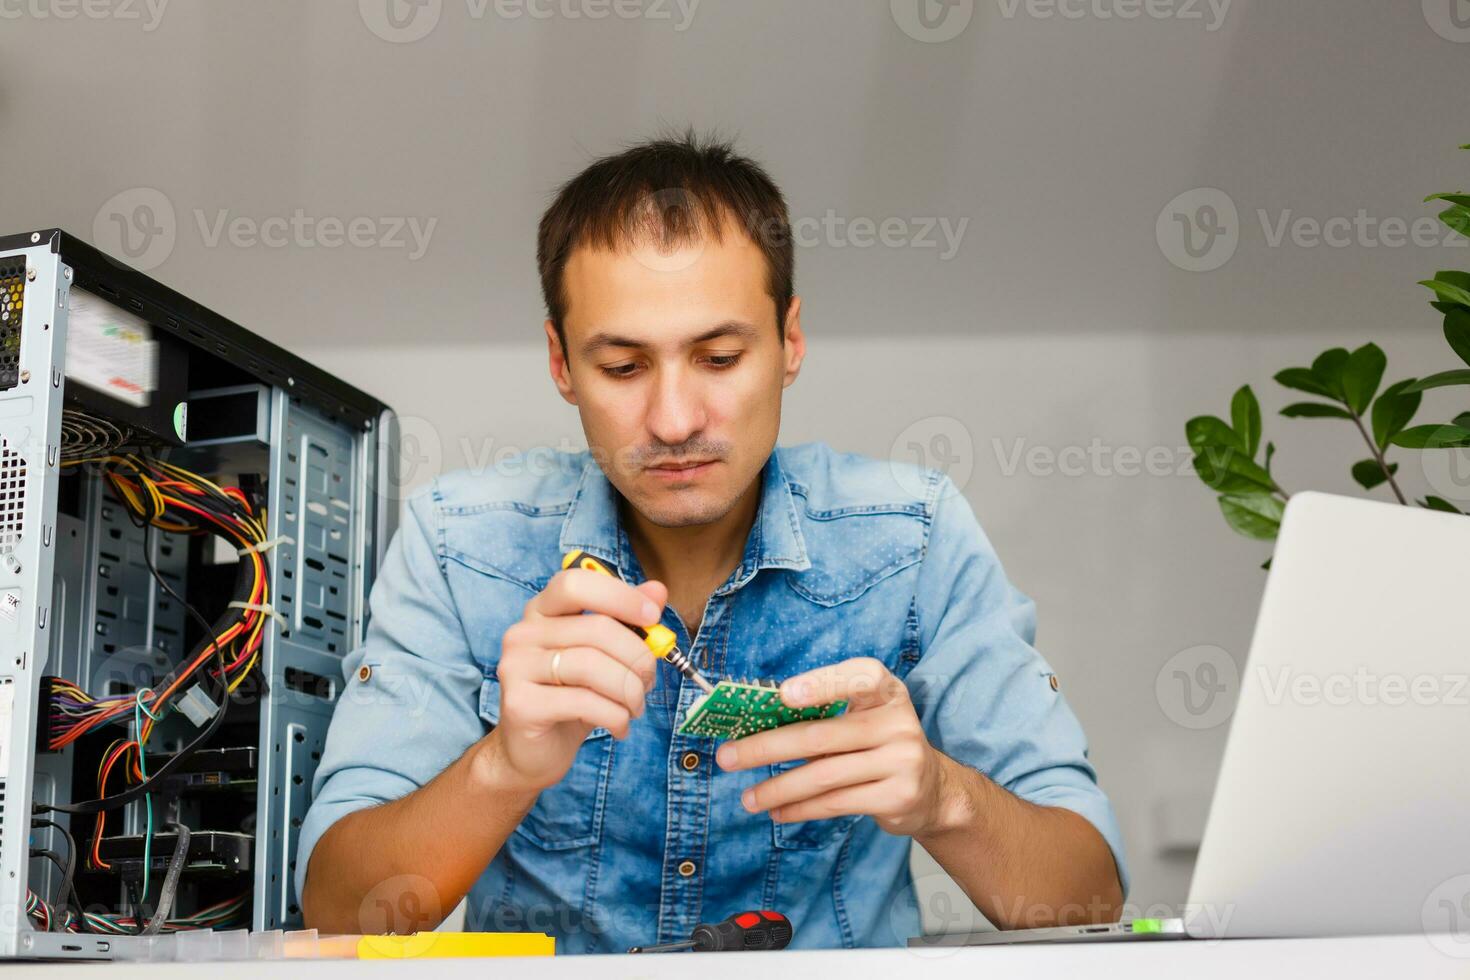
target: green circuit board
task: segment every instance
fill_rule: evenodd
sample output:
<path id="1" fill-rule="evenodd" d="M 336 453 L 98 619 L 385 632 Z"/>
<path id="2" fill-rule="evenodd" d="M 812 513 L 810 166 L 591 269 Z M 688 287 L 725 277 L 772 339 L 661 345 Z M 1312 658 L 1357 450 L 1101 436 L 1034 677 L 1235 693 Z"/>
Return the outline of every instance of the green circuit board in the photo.
<path id="1" fill-rule="evenodd" d="M 692 703 L 678 729 L 679 734 L 732 739 L 802 721 L 831 717 L 841 714 L 847 706 L 846 701 L 797 709 L 790 708 L 781 701 L 775 682 L 756 683 L 720 680 L 712 693 L 703 695 Z"/>

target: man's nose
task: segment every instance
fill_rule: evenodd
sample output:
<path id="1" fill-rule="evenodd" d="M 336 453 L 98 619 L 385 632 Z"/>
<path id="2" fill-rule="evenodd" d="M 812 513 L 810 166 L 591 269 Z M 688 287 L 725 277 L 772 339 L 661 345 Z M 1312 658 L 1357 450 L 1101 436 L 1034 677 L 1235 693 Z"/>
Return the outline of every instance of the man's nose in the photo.
<path id="1" fill-rule="evenodd" d="M 698 387 L 691 379 L 679 372 L 667 372 L 661 374 L 653 390 L 647 412 L 647 424 L 650 434 L 666 445 L 680 445 L 701 431 L 705 426 L 707 419 Z"/>

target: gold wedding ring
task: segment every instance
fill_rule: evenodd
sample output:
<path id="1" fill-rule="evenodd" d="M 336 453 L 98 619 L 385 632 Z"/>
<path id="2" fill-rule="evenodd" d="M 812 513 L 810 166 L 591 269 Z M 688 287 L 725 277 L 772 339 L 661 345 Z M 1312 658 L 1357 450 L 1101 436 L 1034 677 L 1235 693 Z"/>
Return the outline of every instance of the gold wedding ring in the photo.
<path id="1" fill-rule="evenodd" d="M 559 669 L 560 660 L 564 651 L 558 650 L 553 653 L 550 664 L 550 670 L 553 682 L 558 686 L 565 686 L 560 676 Z"/>

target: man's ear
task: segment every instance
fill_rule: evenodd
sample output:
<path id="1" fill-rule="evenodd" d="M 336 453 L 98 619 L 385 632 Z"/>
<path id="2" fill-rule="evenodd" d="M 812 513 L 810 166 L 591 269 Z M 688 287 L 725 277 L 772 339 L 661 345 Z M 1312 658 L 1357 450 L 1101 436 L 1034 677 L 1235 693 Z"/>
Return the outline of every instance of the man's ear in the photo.
<path id="1" fill-rule="evenodd" d="M 577 401 L 574 388 L 571 381 L 569 367 L 563 346 L 552 321 L 548 318 L 544 323 L 544 327 L 547 339 L 549 368 L 552 379 L 561 395 L 569 404 L 576 405 Z"/>
<path id="2" fill-rule="evenodd" d="M 805 357 L 805 340 L 800 321 L 801 298 L 793 295 L 785 321 L 785 335 L 783 348 L 784 360 L 784 369 L 783 388 L 788 387 L 796 380 Z"/>

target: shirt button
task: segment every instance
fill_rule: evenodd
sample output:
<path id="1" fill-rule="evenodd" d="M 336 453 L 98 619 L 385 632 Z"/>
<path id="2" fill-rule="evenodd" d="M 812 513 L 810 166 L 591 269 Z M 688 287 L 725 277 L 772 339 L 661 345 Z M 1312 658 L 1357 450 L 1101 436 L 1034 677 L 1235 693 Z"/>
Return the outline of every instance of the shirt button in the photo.
<path id="1" fill-rule="evenodd" d="M 360 667 L 357 675 L 360 682 L 367 682 L 372 676 L 372 668 L 366 664 Z"/>
<path id="2" fill-rule="evenodd" d="M 682 768 L 687 771 L 692 771 L 699 767 L 700 761 L 698 753 L 691 751 L 684 754 L 681 759 Z"/>
<path id="3" fill-rule="evenodd" d="M 690 877 L 696 872 L 696 866 L 693 861 L 685 860 L 678 865 L 677 870 L 682 877 Z"/>

